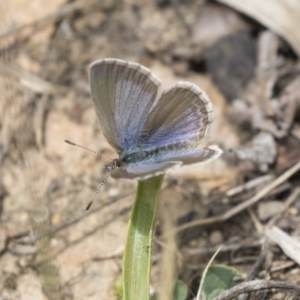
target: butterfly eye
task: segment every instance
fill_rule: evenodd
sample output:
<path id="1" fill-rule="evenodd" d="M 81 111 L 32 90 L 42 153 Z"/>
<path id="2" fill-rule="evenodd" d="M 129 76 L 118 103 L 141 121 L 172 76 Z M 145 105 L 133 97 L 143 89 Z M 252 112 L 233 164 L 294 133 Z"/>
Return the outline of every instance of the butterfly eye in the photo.
<path id="1" fill-rule="evenodd" d="M 133 156 L 132 155 L 128 155 L 126 156 L 122 159 L 123 163 L 128 164 L 132 162 L 133 160 Z"/>

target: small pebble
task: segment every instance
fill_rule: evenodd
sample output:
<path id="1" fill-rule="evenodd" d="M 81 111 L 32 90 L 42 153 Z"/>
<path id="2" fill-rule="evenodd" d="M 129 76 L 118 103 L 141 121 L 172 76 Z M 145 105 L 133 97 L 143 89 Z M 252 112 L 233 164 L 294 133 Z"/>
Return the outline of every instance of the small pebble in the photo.
<path id="1" fill-rule="evenodd" d="M 258 216 L 261 221 L 265 221 L 270 218 L 274 216 L 280 212 L 283 208 L 284 207 L 284 203 L 277 201 L 271 201 L 267 202 L 263 202 L 259 203 L 258 210 Z"/>
<path id="2" fill-rule="evenodd" d="M 209 237 L 209 240 L 211 244 L 218 244 L 222 242 L 223 242 L 223 237 L 221 231 L 216 230 L 212 232 Z"/>

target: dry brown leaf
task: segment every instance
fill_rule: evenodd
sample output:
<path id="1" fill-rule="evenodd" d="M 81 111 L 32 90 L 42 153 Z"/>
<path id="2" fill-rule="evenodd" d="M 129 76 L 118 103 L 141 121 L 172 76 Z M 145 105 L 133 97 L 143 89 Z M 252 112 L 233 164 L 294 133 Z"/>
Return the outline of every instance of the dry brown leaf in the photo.
<path id="1" fill-rule="evenodd" d="M 270 229 L 266 231 L 266 236 L 267 236 L 282 249 L 285 254 L 291 259 L 297 263 L 300 264 L 300 257 L 299 253 L 300 247 L 300 242 L 294 237 L 292 237 L 284 232 L 279 228 L 275 226 Z"/>
<path id="2" fill-rule="evenodd" d="M 241 12 L 246 14 L 260 22 L 285 39 L 291 46 L 296 53 L 300 56 L 300 31 L 298 30 L 300 27 L 300 2 L 297 0 L 246 0 L 242 1 L 238 0 L 217 0 L 221 3 L 228 5 Z"/>

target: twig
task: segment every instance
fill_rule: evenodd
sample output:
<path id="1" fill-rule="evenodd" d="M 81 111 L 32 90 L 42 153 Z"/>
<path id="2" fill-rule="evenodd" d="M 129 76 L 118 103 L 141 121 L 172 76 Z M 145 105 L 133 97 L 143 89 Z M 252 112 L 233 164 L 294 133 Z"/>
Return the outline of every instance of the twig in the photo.
<path id="1" fill-rule="evenodd" d="M 203 287 L 206 276 L 208 271 L 210 267 L 217 255 L 220 251 L 222 247 L 222 245 L 221 245 L 214 254 L 211 258 L 204 270 L 200 283 L 200 284 L 197 295 L 196 300 L 200 300 L 201 294 Z"/>
<path id="2" fill-rule="evenodd" d="M 26 71 L 15 65 L 0 62 L 0 72 L 6 75 L 7 74 L 11 74 L 15 76 L 19 79 L 22 84 L 34 92 L 39 93 L 50 93 L 54 88 L 54 87 L 51 83 L 27 71 Z M 58 85 L 55 88 L 59 89 Z"/>
<path id="3" fill-rule="evenodd" d="M 263 232 L 263 226 L 256 215 L 252 208 L 249 208 L 247 209 L 251 219 L 255 227 L 257 232 L 259 233 L 257 234 L 262 234 Z"/>
<path id="4" fill-rule="evenodd" d="M 120 197 L 120 196 L 113 197 L 110 201 L 103 203 L 98 203 L 100 204 L 94 206 L 93 210 L 86 212 L 85 211 L 81 213 L 74 217 L 67 220 L 61 224 L 59 224 L 50 228 L 50 230 L 46 232 L 42 235 L 37 236 L 31 235 L 30 236 L 23 232 L 17 235 L 21 238 L 13 239 L 14 241 L 25 244 L 32 243 L 36 242 L 37 240 L 46 236 L 49 235 L 53 234 L 62 230 L 70 226 L 79 222 L 83 219 L 99 211 L 105 207 L 114 204 L 114 203 L 123 199 L 129 196 L 132 196 L 132 192 L 128 192 Z M 167 189 L 170 185 L 168 184 L 162 189 Z"/>
<path id="5" fill-rule="evenodd" d="M 268 252 L 269 244 L 269 239 L 267 238 L 265 238 L 262 247 L 261 252 L 253 268 L 246 278 L 245 282 L 248 282 L 252 280 L 256 277 L 265 261 Z M 238 298 L 238 300 L 245 300 L 248 298 L 248 294 L 241 294 Z"/>
<path id="6" fill-rule="evenodd" d="M 267 238 L 266 237 L 262 246 L 260 255 L 257 260 L 252 270 L 248 275 L 246 281 L 250 281 L 254 279 L 256 277 L 265 261 L 268 252 L 269 246 L 269 239 Z"/>
<path id="7" fill-rule="evenodd" d="M 241 294 L 247 293 L 255 291 L 270 289 L 276 288 L 281 289 L 285 289 L 295 291 L 299 294 L 300 294 L 300 288 L 295 285 L 286 282 L 280 281 L 276 281 L 270 280 L 272 281 L 264 280 L 255 280 L 253 281 L 252 281 L 240 284 L 226 291 L 214 299 L 215 300 L 230 300 L 234 298 L 235 298 Z"/>
<path id="8" fill-rule="evenodd" d="M 271 228 L 282 215 L 292 204 L 299 196 L 300 192 L 300 188 L 298 187 L 296 188 L 295 188 L 291 195 L 287 198 L 284 204 L 284 207 L 282 207 L 281 211 L 271 219 L 270 220 L 265 227 L 265 229 L 267 229 Z"/>
<path id="9" fill-rule="evenodd" d="M 117 257 L 121 257 L 124 251 L 124 246 L 121 246 L 112 253 L 108 254 L 110 255 L 102 256 L 96 256 L 89 259 L 86 261 L 100 261 L 112 259 Z"/>
<path id="10" fill-rule="evenodd" d="M 185 14 L 182 13 L 180 9 L 179 2 L 178 0 L 171 0 L 172 6 L 179 20 L 182 24 L 185 29 L 190 36 L 191 32 L 191 29 L 186 20 L 186 18 Z"/>
<path id="11" fill-rule="evenodd" d="M 89 5 L 93 5 L 97 3 L 98 2 L 94 1 L 78 0 L 78 1 L 67 4 L 60 8 L 56 11 L 47 15 L 47 16 L 24 25 L 20 27 L 10 29 L 0 35 L 0 39 L 4 38 L 10 35 L 16 34 L 25 29 L 32 27 L 36 27 L 53 20 L 55 20 L 73 12 L 73 11 L 88 7 Z"/>
<path id="12" fill-rule="evenodd" d="M 286 262 L 287 261 L 283 262 L 278 266 L 272 266 L 271 270 L 270 268 L 270 273 L 273 273 L 278 272 L 291 267 L 295 265 L 296 263 L 293 261 L 288 261 Z"/>
<path id="13" fill-rule="evenodd" d="M 300 161 L 281 175 L 271 183 L 260 191 L 255 195 L 248 200 L 240 204 L 228 211 L 221 215 L 193 221 L 185 224 L 176 228 L 176 232 L 179 232 L 188 228 L 196 226 L 210 224 L 214 223 L 227 221 L 229 219 L 247 208 L 256 203 L 260 200 L 275 188 L 284 182 L 294 174 L 300 169 Z"/>
<path id="14" fill-rule="evenodd" d="M 274 176 L 270 174 L 256 178 L 252 179 L 253 180 L 248 181 L 241 185 L 239 185 L 230 189 L 226 191 L 226 196 L 228 197 L 232 197 L 236 195 L 237 194 L 243 193 L 251 190 L 261 185 L 265 185 L 274 180 Z"/>
<path id="15" fill-rule="evenodd" d="M 296 238 L 291 236 L 287 234 L 279 228 L 275 226 L 270 229 L 267 230 L 265 234 L 275 243 L 277 244 L 288 257 L 299 264 L 300 264 L 300 259 L 299 255 L 300 249 L 300 243 Z"/>
<path id="16" fill-rule="evenodd" d="M 258 240 L 258 239 L 249 238 L 241 242 L 229 244 L 224 244 L 220 251 L 221 252 L 236 251 L 240 249 L 251 248 L 249 247 L 253 248 L 261 246 L 263 242 L 262 238 Z M 221 245 L 215 245 L 217 246 L 202 248 L 185 248 L 183 251 L 184 255 L 195 255 L 199 256 L 200 255 L 204 255 L 212 253 L 215 253 L 220 246 Z"/>
<path id="17" fill-rule="evenodd" d="M 32 235 L 23 237 L 16 240 L 14 241 L 26 244 L 27 243 L 32 243 L 41 238 L 46 236 L 60 231 L 70 226 L 95 213 L 99 211 L 105 207 L 113 204 L 118 201 L 127 197 L 128 196 L 132 195 L 132 193 L 128 193 L 120 197 L 116 197 L 114 198 L 110 201 L 105 203 L 101 203 L 94 207 L 94 209 L 88 212 L 89 213 L 83 212 L 74 217 L 67 220 L 61 224 L 52 227 L 41 235 L 37 236 Z"/>

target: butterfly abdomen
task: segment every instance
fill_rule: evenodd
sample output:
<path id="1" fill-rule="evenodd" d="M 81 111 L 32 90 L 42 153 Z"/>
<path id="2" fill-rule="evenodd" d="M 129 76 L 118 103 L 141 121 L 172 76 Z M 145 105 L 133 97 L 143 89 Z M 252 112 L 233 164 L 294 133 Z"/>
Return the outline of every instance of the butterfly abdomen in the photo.
<path id="1" fill-rule="evenodd" d="M 120 159 L 122 163 L 122 164 L 127 165 L 129 164 L 150 163 L 154 161 L 159 161 L 160 156 L 161 157 L 165 157 L 166 154 L 172 152 L 179 152 L 183 151 L 186 147 L 185 143 L 179 142 L 178 143 L 170 144 L 160 147 L 147 150 L 139 150 L 121 155 Z"/>

